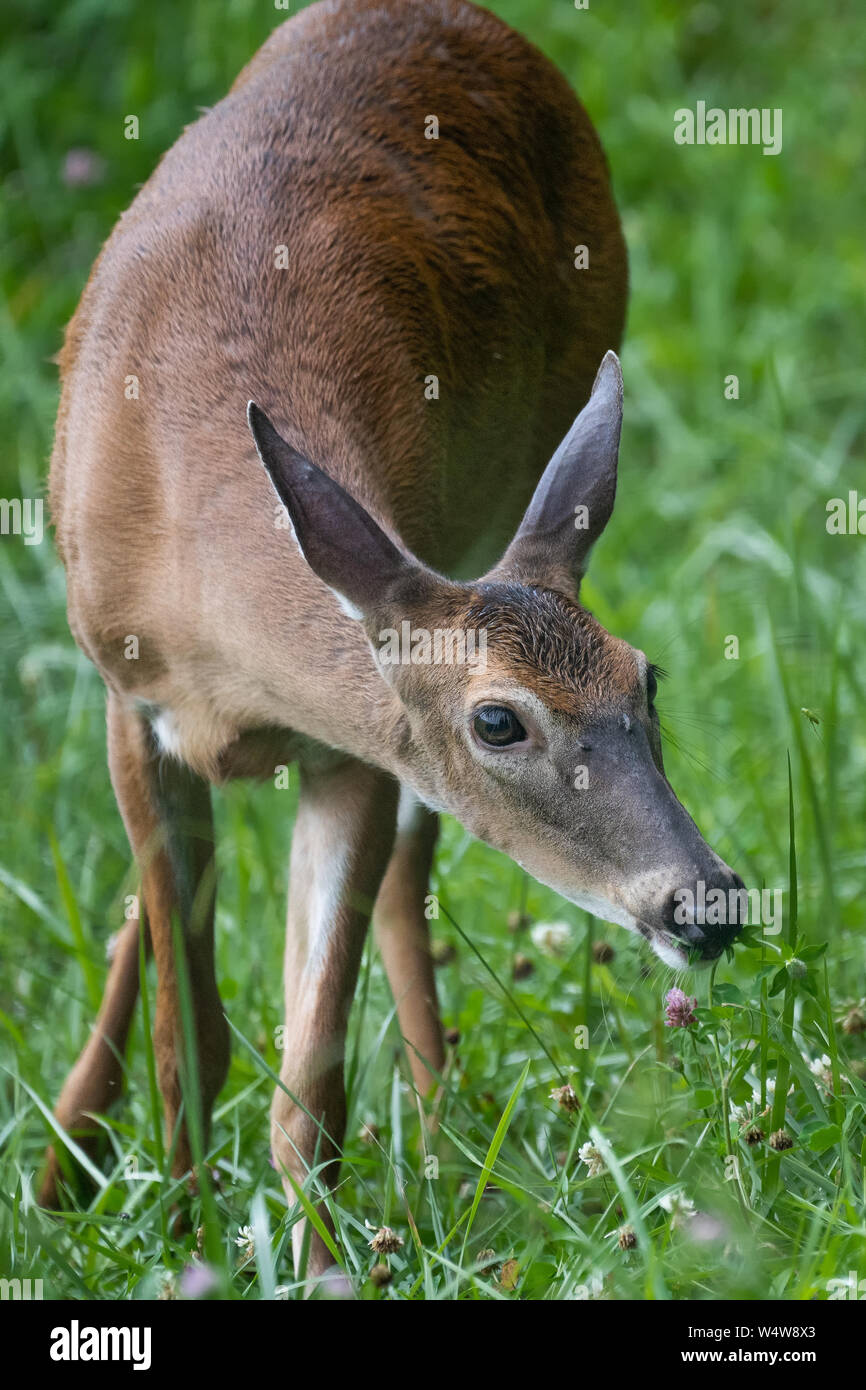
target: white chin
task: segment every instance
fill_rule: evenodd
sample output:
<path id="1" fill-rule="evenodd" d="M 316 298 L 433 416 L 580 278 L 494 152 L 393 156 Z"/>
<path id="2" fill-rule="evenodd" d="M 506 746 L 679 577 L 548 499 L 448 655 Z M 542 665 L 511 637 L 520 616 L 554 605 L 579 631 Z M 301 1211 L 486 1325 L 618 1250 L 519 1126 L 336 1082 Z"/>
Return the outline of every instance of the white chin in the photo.
<path id="1" fill-rule="evenodd" d="M 687 953 L 683 950 L 678 948 L 654 933 L 651 940 L 651 946 L 656 955 L 667 965 L 675 969 L 682 969 L 688 966 L 689 960 Z"/>
<path id="2" fill-rule="evenodd" d="M 595 895 L 583 892 L 578 893 L 565 891 L 560 885 L 548 882 L 548 886 L 552 888 L 568 900 L 587 911 L 600 920 L 622 926 L 633 932 L 640 932 L 637 919 L 625 909 Z M 649 939 L 649 944 L 659 959 L 673 969 L 680 970 L 688 967 L 690 963 L 687 951 L 668 940 L 657 931 L 653 931 Z"/>

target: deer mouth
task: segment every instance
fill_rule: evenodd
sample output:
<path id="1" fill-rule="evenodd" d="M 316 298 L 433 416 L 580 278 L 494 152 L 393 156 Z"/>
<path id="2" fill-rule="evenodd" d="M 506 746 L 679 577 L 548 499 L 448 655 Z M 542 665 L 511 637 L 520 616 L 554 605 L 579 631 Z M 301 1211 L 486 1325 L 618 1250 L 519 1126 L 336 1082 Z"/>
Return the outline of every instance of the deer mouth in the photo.
<path id="1" fill-rule="evenodd" d="M 748 919 L 740 898 L 746 891 L 742 878 L 723 865 L 721 872 L 706 881 L 698 879 L 687 888 L 678 888 L 665 896 L 657 910 L 648 912 L 638 918 L 638 927 L 658 958 L 674 969 L 704 968 L 713 964 L 732 946 Z"/>
<path id="2" fill-rule="evenodd" d="M 647 933 L 647 938 L 654 953 L 663 963 L 674 969 L 685 969 L 691 964 L 691 953 L 667 930 L 649 927 Z"/>
<path id="3" fill-rule="evenodd" d="M 674 969 L 704 969 L 715 963 L 723 953 L 724 948 L 722 944 L 704 938 L 685 941 L 668 930 L 647 924 L 640 925 L 647 928 L 644 933 L 655 955 L 664 963 Z"/>

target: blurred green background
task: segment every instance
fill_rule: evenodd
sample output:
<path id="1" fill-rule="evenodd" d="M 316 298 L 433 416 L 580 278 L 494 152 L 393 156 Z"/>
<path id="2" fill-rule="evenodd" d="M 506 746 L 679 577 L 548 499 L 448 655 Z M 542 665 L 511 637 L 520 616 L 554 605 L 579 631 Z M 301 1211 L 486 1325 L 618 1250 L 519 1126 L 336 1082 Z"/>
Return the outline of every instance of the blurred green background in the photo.
<path id="1" fill-rule="evenodd" d="M 595 0 L 582 12 L 567 0 L 502 0 L 490 7 L 534 40 L 567 73 L 594 121 L 607 151 L 630 254 L 632 292 L 624 353 L 626 403 L 617 514 L 597 552 L 584 596 L 604 624 L 670 670 L 659 699 L 670 779 L 714 846 L 752 885 L 785 886 L 788 872 L 787 753 L 793 761 L 802 929 L 812 943 L 825 942 L 833 1010 L 864 996 L 866 537 L 826 533 L 826 501 L 865 486 L 864 258 L 862 16 L 854 5 L 772 0 L 742 6 L 639 0 L 625 8 Z M 42 495 L 58 389 L 52 357 L 101 243 L 164 151 L 201 109 L 215 102 L 284 13 L 263 1 L 113 0 L 7 4 L 0 22 L 0 277 L 0 495 Z M 0 1016 L 5 1061 L 49 1104 L 86 1034 L 104 968 L 104 939 L 120 925 L 130 857 L 104 763 L 102 688 L 66 630 L 62 575 L 49 538 L 39 547 L 0 537 L 0 629 L 3 633 L 0 836 Z M 267 1053 L 280 1010 L 278 977 L 289 823 L 273 788 L 234 787 L 218 801 L 222 831 L 219 965 L 225 1001 L 237 1025 Z M 520 997 L 540 1031 L 564 1048 L 574 1019 L 588 1017 L 600 1044 L 592 1067 L 620 1069 L 657 1031 L 661 979 L 642 979 L 640 945 L 608 928 L 618 956 L 602 976 L 539 956 Z M 459 948 L 463 965 L 440 975 L 446 1021 L 473 1036 L 460 1053 L 469 1091 L 505 1102 L 525 1056 L 534 1056 L 536 1099 L 518 1108 L 535 1153 L 552 1145 L 543 1058 L 446 923 L 441 934 Z M 565 919 L 585 945 L 588 921 L 449 825 L 439 861 L 437 888 L 457 919 L 506 978 L 516 947 L 503 922 L 516 906 Z M 674 112 L 702 100 L 709 106 L 782 108 L 784 141 L 778 158 L 753 147 L 681 147 L 673 142 Z M 15 1181 L 34 1168 L 46 1130 L 31 1095 L 11 1081 L 0 1089 L 0 1128 Z M 756 1262 L 710 1280 L 683 1265 L 669 1275 L 680 1296 L 765 1296 L 767 1268 Z M 801 1267 L 802 1213 L 792 1212 L 772 1250 L 779 1294 L 810 1297 Z M 267 1089 L 243 1058 L 235 1061 L 228 1096 L 255 1095 L 237 1106 L 261 1157 Z M 619 1140 L 641 1146 L 663 1117 L 651 1084 L 637 1081 Z M 800 1176 L 804 1203 L 828 1202 L 839 1154 L 811 1158 Z M 808 1056 L 827 1050 L 827 1019 L 806 996 L 795 1014 Z M 369 962 L 374 1038 L 388 1009 L 378 964 Z M 758 957 L 744 953 L 727 974 L 747 996 Z M 640 1269 L 616 1275 L 621 1296 L 642 1296 Z M 375 1065 L 355 1109 L 376 1108 Z M 393 1143 L 394 1103 L 382 1101 L 381 1125 Z M 124 139 L 125 115 L 139 115 L 139 141 Z M 739 377 L 739 400 L 724 399 L 725 377 Z M 375 1064 L 393 1074 L 394 1052 L 384 1048 Z M 724 659 L 728 637 L 739 638 L 739 660 Z M 851 1231 L 862 1235 L 862 1207 L 854 1206 Z M 249 1191 L 262 1171 L 247 1169 Z"/>

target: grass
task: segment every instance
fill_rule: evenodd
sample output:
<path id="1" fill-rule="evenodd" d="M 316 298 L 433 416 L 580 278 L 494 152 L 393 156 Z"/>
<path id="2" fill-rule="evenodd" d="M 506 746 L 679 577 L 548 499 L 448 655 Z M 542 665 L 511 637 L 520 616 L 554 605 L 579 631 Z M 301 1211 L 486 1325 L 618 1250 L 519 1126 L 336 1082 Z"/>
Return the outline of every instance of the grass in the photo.
<path id="1" fill-rule="evenodd" d="M 438 973 L 444 1019 L 461 1036 L 447 1060 L 438 1134 L 424 1135 L 379 961 L 366 951 L 349 1040 L 349 1119 L 341 1184 L 330 1202 L 341 1260 L 361 1296 L 382 1299 L 825 1299 L 865 1276 L 866 1041 L 851 1010 L 865 996 L 864 959 L 866 541 L 825 530 L 827 500 L 863 485 L 862 296 L 866 281 L 858 193 L 865 97 L 855 69 L 860 25 L 850 8 L 770 3 L 740 11 L 642 0 L 627 13 L 551 0 L 503 0 L 492 7 L 540 43 L 575 82 L 606 143 L 630 250 L 633 292 L 625 351 L 626 412 L 617 513 L 597 552 L 584 596 L 603 623 L 670 669 L 660 695 L 669 777 L 711 842 L 750 884 L 783 890 L 784 931 L 752 937 L 713 972 L 680 981 L 698 1000 L 695 1026 L 665 1028 L 662 999 L 673 980 L 633 939 L 570 908 L 449 822 L 435 868 L 436 937 L 456 954 Z M 105 940 L 120 927 L 135 878 L 105 769 L 103 690 L 66 630 L 62 573 L 50 546 L 0 538 L 4 795 L 0 814 L 0 1275 L 43 1278 L 47 1298 L 143 1299 L 177 1287 L 194 1243 L 171 1236 L 172 1188 L 149 1080 L 148 1033 L 139 1014 L 129 1048 L 127 1097 L 105 1122 L 106 1155 L 91 1202 L 57 1220 L 33 1207 L 33 1181 L 60 1082 L 87 1035 L 105 972 Z M 208 5 L 32 3 L 0 47 L 0 142 L 4 170 L 0 406 L 6 444 L 0 466 L 4 497 L 41 494 L 57 392 L 51 358 L 101 239 L 179 129 L 218 97 L 282 13 L 236 0 L 215 21 Z M 218 975 L 234 1038 L 232 1070 L 215 1112 L 207 1253 L 222 1298 L 294 1297 L 290 1229 L 303 1208 L 287 1211 L 268 1157 L 268 1104 L 279 1062 L 280 961 L 288 848 L 295 793 L 236 785 L 217 797 L 219 846 Z M 673 111 L 697 102 L 784 109 L 784 151 L 775 159 L 752 147 L 675 147 Z M 550 956 L 506 922 L 515 911 L 570 927 L 563 953 Z M 403 1235 L 386 1288 L 369 1282 L 371 1231 L 386 1223 Z M 66 151 L 82 145 L 106 161 L 99 184 L 69 189 L 60 176 Z M 733 1108 L 754 1105 L 766 1136 L 784 1126 L 794 1145 L 785 1151 L 747 1142 Z M 566 1112 L 549 1095 L 570 1080 L 583 1107 Z M 605 1163 L 595 1177 L 577 1154 L 589 1142 Z M 123 140 L 123 116 L 141 115 L 141 140 Z M 724 396 L 729 375 L 739 377 L 739 399 Z M 588 1027 L 588 1048 L 574 1048 L 577 1027 Z M 514 980 L 518 952 L 534 969 Z M 600 963 L 594 942 L 616 953 Z"/>

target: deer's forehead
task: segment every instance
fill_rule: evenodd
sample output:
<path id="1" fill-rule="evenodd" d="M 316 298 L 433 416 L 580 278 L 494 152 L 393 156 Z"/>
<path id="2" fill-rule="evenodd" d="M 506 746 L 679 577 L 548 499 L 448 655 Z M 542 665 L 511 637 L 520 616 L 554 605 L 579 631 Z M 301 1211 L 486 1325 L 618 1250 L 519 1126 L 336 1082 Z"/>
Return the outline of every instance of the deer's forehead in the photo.
<path id="1" fill-rule="evenodd" d="M 498 593 L 480 593 L 467 609 L 466 625 L 485 634 L 488 661 L 503 675 L 523 684 L 550 708 L 568 713 L 608 704 L 612 697 L 633 695 L 640 687 L 642 678 L 637 655 L 627 643 L 607 633 L 595 619 L 577 603 L 550 591 L 528 589 L 517 586 L 497 586 Z"/>

